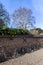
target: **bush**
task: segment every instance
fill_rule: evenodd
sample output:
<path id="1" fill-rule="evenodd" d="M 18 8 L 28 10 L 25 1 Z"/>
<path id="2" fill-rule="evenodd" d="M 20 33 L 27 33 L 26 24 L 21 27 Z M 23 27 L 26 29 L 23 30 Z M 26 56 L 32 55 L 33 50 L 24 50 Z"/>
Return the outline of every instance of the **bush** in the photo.
<path id="1" fill-rule="evenodd" d="M 24 29 L 20 29 L 14 28 L 16 29 L 12 28 L 5 28 L 3 29 L 4 28 L 0 29 L 0 35 L 12 35 L 10 36 L 15 35 L 33 35 L 31 34 L 30 33 L 28 30 Z"/>

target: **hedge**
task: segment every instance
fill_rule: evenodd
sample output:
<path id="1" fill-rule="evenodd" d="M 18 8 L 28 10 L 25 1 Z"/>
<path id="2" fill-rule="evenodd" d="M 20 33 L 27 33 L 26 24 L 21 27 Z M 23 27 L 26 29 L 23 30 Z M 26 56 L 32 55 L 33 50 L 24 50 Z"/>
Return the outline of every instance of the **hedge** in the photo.
<path id="1" fill-rule="evenodd" d="M 11 28 L 7 28 L 3 29 L 4 28 L 0 29 L 0 35 L 32 35 L 27 29 L 23 29 Z"/>

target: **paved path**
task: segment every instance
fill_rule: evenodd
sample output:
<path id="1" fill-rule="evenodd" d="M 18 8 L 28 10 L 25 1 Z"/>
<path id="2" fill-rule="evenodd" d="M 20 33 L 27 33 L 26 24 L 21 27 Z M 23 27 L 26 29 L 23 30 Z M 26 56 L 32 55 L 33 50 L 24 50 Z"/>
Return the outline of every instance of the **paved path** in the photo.
<path id="1" fill-rule="evenodd" d="M 2 63 L 0 63 L 0 65 L 43 65 L 43 49 L 41 49 L 39 50 L 29 54 L 26 54 L 15 59 L 12 59 L 6 62 Z"/>
<path id="2" fill-rule="evenodd" d="M 34 65 L 43 65 L 43 60 L 41 61 Z"/>

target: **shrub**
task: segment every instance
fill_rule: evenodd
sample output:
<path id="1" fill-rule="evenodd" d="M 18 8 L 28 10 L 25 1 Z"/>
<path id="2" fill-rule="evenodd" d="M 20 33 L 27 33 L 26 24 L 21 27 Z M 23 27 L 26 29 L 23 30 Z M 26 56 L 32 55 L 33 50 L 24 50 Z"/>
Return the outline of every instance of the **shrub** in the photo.
<path id="1" fill-rule="evenodd" d="M 29 31 L 25 29 L 21 29 L 13 28 L 5 28 L 3 29 L 4 28 L 0 29 L 0 35 L 12 35 L 10 36 L 15 35 L 32 35 Z"/>

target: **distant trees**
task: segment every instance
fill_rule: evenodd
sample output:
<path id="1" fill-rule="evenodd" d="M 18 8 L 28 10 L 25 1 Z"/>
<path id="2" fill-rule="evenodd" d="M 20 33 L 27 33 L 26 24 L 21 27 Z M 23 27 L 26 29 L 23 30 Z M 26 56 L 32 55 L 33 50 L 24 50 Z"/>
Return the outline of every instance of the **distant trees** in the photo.
<path id="1" fill-rule="evenodd" d="M 2 4 L 0 2 L 0 28 L 1 28 L 6 25 L 7 26 L 9 24 L 10 18 L 8 13 Z"/>
<path id="2" fill-rule="evenodd" d="M 13 16 L 13 25 L 14 23 L 17 27 L 18 28 L 22 28 L 26 29 L 32 27 L 34 27 L 35 19 L 33 15 L 32 17 L 32 13 L 31 9 L 23 8 L 19 8 L 19 9 L 14 11 Z"/>
<path id="3" fill-rule="evenodd" d="M 25 8 L 19 8 L 19 9 L 14 11 L 13 16 L 13 24 L 18 28 L 22 28 L 26 29 L 29 28 L 34 27 L 35 19 L 33 15 L 32 17 L 32 13 L 31 9 Z M 9 22 L 10 24 L 10 19 L 9 14 L 1 3 L 0 4 L 0 28 L 4 27 L 5 28 L 4 26 L 8 26 Z M 12 24 L 12 26 L 13 26 L 13 25 Z"/>
<path id="4" fill-rule="evenodd" d="M 39 31 L 38 32 L 39 34 L 43 33 L 43 30 L 40 28 L 35 29 Z"/>

